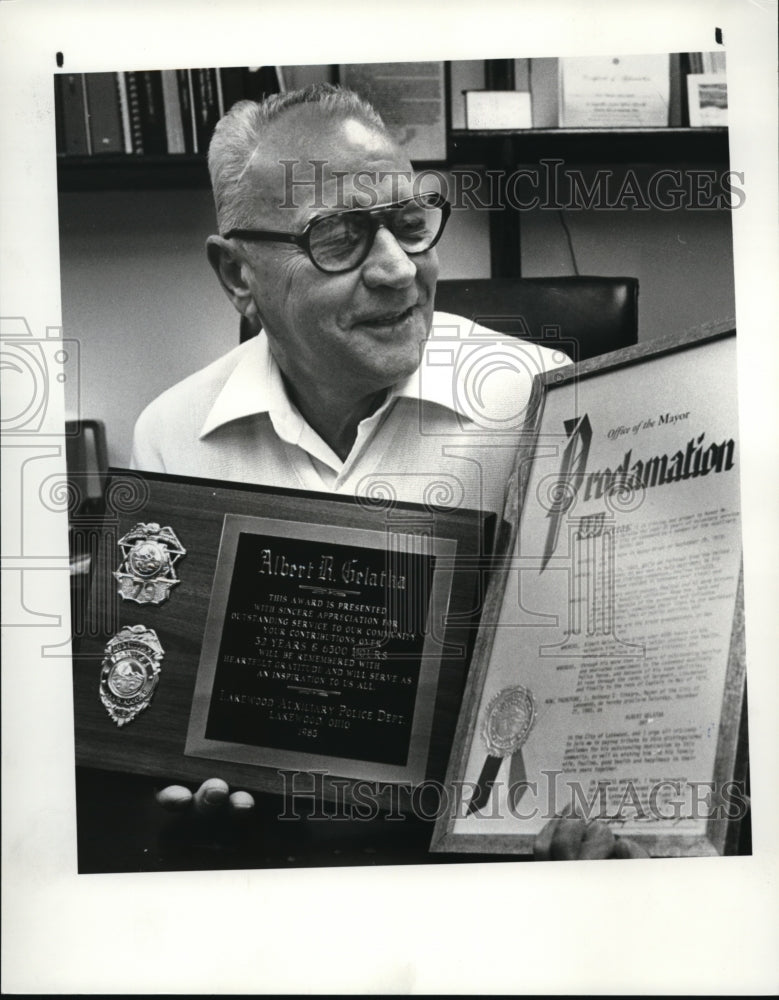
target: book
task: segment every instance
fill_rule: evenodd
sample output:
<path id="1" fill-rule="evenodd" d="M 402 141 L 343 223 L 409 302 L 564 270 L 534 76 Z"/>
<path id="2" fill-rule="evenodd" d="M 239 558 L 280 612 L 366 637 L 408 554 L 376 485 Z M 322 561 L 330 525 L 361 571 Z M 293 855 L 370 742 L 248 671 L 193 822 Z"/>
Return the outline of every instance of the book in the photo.
<path id="1" fill-rule="evenodd" d="M 85 99 L 85 91 L 84 74 L 65 74 L 57 78 L 62 80 L 60 92 L 62 111 L 62 128 L 64 140 L 64 152 L 68 155 L 89 155 L 91 151 L 91 145 L 87 123 L 87 115 Z"/>
<path id="2" fill-rule="evenodd" d="M 131 71 L 125 74 L 128 113 L 130 130 L 131 150 L 132 154 L 141 155 L 145 153 L 145 148 L 141 114 L 141 99 L 139 74 Z"/>
<path id="3" fill-rule="evenodd" d="M 197 151 L 205 153 L 208 149 L 214 127 L 219 119 L 219 111 L 215 69 L 200 68 L 191 71 L 194 116 Z"/>
<path id="4" fill-rule="evenodd" d="M 55 131 L 56 152 L 58 156 L 66 155 L 66 144 L 63 101 L 63 76 L 59 75 L 54 75 L 54 82 Z"/>
<path id="5" fill-rule="evenodd" d="M 177 75 L 176 70 L 166 70 L 161 72 L 163 101 L 167 144 L 167 152 L 171 154 L 186 153 L 186 145 Z"/>
<path id="6" fill-rule="evenodd" d="M 128 96 L 126 75 L 123 71 L 116 74 L 117 78 L 117 88 L 119 100 L 120 116 L 122 125 L 123 147 L 125 153 L 132 153 L 133 149 Z"/>
<path id="7" fill-rule="evenodd" d="M 119 100 L 117 74 L 105 72 L 85 74 L 87 117 L 92 154 L 124 152 L 124 141 Z"/>
<path id="8" fill-rule="evenodd" d="M 198 152 L 196 133 L 196 126 L 193 102 L 193 88 L 190 70 L 177 70 L 176 75 L 181 112 L 183 133 L 186 154 Z"/>
<path id="9" fill-rule="evenodd" d="M 162 84 L 162 76 L 160 71 L 142 71 L 139 76 L 141 125 L 143 136 L 144 154 L 163 154 L 168 153 Z"/>

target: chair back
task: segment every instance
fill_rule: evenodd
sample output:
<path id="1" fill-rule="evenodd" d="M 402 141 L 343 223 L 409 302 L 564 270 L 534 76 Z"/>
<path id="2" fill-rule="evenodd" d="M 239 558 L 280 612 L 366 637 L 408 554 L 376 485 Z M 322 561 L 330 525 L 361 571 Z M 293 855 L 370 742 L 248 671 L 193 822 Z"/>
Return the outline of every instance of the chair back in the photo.
<path id="1" fill-rule="evenodd" d="M 68 420 L 66 424 L 66 450 L 67 472 L 79 498 L 78 504 L 72 515 L 98 512 L 101 508 L 108 466 L 106 435 L 103 422 L 98 420 Z"/>
<path id="2" fill-rule="evenodd" d="M 628 277 L 564 277 L 560 278 L 519 278 L 439 280 L 436 296 L 436 309 L 465 317 L 493 330 L 552 347 L 560 347 L 576 362 L 638 343 L 638 279 Z"/>

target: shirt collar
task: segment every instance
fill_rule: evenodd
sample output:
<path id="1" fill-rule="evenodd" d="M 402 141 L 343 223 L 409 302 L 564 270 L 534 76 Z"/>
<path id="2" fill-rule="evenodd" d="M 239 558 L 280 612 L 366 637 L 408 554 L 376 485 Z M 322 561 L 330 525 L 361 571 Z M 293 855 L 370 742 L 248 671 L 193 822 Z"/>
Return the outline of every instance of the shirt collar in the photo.
<path id="1" fill-rule="evenodd" d="M 220 427 L 233 421 L 267 412 L 273 415 L 274 423 L 295 424 L 304 420 L 288 398 L 278 366 L 271 352 L 266 334 L 262 332 L 243 345 L 244 351 L 217 396 L 200 431 L 201 439 Z M 437 346 L 429 341 L 424 344 L 425 362 L 407 377 L 391 387 L 386 403 L 395 398 L 406 398 L 438 404 L 468 419 L 469 414 L 460 401 L 454 380 L 455 366 L 453 361 L 446 363 L 446 357 L 455 353 L 450 347 L 444 358 Z"/>
<path id="2" fill-rule="evenodd" d="M 457 370 L 456 351 L 450 343 L 443 351 L 437 344 L 427 341 L 424 346 L 422 363 L 415 371 L 391 388 L 390 397 L 403 397 L 419 401 L 440 405 L 465 418 L 471 419 L 471 414 L 464 406 L 457 388 L 456 376 Z"/>
<path id="3" fill-rule="evenodd" d="M 286 398 L 280 371 L 270 351 L 266 335 L 262 333 L 252 338 L 241 347 L 242 354 L 217 396 L 200 431 L 201 439 L 219 427 L 236 420 L 270 411 Z"/>

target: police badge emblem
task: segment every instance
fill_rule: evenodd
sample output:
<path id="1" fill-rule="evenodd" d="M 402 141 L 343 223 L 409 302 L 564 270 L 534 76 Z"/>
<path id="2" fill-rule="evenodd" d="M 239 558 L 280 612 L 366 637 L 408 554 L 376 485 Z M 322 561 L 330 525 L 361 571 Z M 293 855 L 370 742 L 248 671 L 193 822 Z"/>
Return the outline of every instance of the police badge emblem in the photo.
<path id="1" fill-rule="evenodd" d="M 168 598 L 171 588 L 180 582 L 175 572 L 174 564 L 187 554 L 172 529 L 153 523 L 138 523 L 118 541 L 122 554 L 121 565 L 113 574 L 119 583 L 119 593 L 122 598 L 142 604 L 160 604 Z"/>
<path id="2" fill-rule="evenodd" d="M 100 698 L 112 720 L 120 727 L 131 721 L 144 709 L 148 707 L 159 680 L 160 666 L 164 651 L 154 630 L 146 628 L 142 625 L 123 627 L 106 645 L 100 680 Z"/>

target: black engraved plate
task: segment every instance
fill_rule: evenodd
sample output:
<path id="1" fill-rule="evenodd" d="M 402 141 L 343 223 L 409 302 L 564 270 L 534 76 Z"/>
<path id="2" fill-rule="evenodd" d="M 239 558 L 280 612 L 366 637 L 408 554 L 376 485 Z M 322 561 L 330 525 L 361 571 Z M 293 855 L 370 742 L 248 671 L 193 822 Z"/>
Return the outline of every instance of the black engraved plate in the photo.
<path id="1" fill-rule="evenodd" d="M 237 541 L 232 581 L 224 618 L 206 730 L 207 739 L 299 751 L 399 765 L 406 765 L 417 693 L 435 556 L 409 553 L 389 553 L 383 549 L 320 543 L 241 532 Z"/>
<path id="2" fill-rule="evenodd" d="M 294 770 L 324 769 L 332 775 L 409 783 L 422 780 L 430 735 L 433 703 L 443 646 L 443 622 L 451 584 L 451 559 L 457 546 L 449 539 L 357 528 L 315 525 L 226 514 L 188 732 L 186 754 Z"/>

